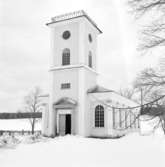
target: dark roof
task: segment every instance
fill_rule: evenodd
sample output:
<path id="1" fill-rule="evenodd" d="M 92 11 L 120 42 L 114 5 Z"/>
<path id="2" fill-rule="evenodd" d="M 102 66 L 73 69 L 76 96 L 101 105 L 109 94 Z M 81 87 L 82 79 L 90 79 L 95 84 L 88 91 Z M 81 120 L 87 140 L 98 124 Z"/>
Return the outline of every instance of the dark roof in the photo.
<path id="1" fill-rule="evenodd" d="M 17 113 L 0 113 L 0 119 L 18 119 L 33 118 L 42 118 L 42 112 L 19 112 Z"/>
<path id="2" fill-rule="evenodd" d="M 89 89 L 88 89 L 87 93 L 96 93 L 109 92 L 115 92 L 112 90 L 110 90 L 101 86 L 97 85 L 93 87 Z"/>
<path id="3" fill-rule="evenodd" d="M 56 16 L 51 19 L 51 22 L 47 23 L 46 25 L 54 24 L 55 23 L 64 21 L 73 19 L 81 17 L 85 17 L 101 34 L 102 32 L 98 27 L 94 21 L 86 14 L 87 13 L 82 10 L 79 11 L 77 11 L 70 13 L 68 13 L 61 15 Z"/>

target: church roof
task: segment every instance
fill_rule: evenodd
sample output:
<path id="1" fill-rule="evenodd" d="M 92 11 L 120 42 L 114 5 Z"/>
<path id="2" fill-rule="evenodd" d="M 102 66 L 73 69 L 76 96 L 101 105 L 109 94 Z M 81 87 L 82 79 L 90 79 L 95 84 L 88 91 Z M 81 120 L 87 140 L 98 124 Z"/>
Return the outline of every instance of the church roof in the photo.
<path id="1" fill-rule="evenodd" d="M 51 19 L 51 22 L 46 24 L 47 25 L 49 25 L 55 23 L 64 21 L 77 18 L 80 17 L 84 17 L 98 30 L 101 34 L 102 32 L 98 27 L 96 23 L 86 14 L 87 13 L 82 10 L 79 11 L 75 11 L 75 12 L 68 13 L 61 15 L 56 16 Z"/>
<path id="2" fill-rule="evenodd" d="M 112 90 L 110 90 L 101 86 L 97 85 L 92 88 L 88 89 L 87 93 L 96 93 L 109 92 L 115 92 Z"/>
<path id="3" fill-rule="evenodd" d="M 58 101 L 53 104 L 55 105 L 75 105 L 78 103 L 76 101 L 70 98 L 66 97 L 59 99 Z"/>

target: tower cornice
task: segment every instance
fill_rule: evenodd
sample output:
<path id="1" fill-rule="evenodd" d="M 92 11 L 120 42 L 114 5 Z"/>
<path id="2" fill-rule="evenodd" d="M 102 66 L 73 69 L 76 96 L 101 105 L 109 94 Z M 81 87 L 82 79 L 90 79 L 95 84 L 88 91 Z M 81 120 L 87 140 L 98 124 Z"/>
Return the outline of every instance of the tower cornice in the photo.
<path id="1" fill-rule="evenodd" d="M 84 64 L 79 64 L 75 65 L 71 65 L 61 66 L 56 67 L 58 66 L 54 67 L 51 67 L 49 71 L 52 72 L 50 71 L 64 70 L 69 69 L 80 68 L 84 68 L 98 75 L 98 73 L 93 69 Z"/>
<path id="2" fill-rule="evenodd" d="M 48 26 L 52 24 L 65 21 L 78 18 L 80 17 L 84 17 L 97 29 L 99 33 L 103 33 L 102 32 L 98 27 L 96 23 L 87 15 L 87 13 L 82 10 L 78 11 L 72 12 L 71 13 L 67 13 L 62 15 L 57 15 L 59 16 L 52 17 L 51 22 L 47 23 L 46 25 Z"/>

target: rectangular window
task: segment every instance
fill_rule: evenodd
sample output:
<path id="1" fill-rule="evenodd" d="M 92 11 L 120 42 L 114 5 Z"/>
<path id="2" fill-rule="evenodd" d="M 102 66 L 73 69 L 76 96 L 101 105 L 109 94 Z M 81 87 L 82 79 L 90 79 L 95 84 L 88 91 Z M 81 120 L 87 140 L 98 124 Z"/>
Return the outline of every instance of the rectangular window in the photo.
<path id="1" fill-rule="evenodd" d="M 128 114 L 126 109 L 125 114 L 125 128 L 127 128 L 127 120 Z"/>
<path id="2" fill-rule="evenodd" d="M 67 48 L 66 47 L 63 51 L 62 58 L 62 65 L 70 65 L 70 50 Z"/>
<path id="3" fill-rule="evenodd" d="M 63 58 L 62 63 L 62 65 L 70 65 L 70 56 L 69 55 L 65 55 Z"/>
<path id="4" fill-rule="evenodd" d="M 113 129 L 115 129 L 115 108 L 113 108 Z"/>
<path id="5" fill-rule="evenodd" d="M 132 117 L 131 113 L 132 115 L 131 111 L 129 117 L 130 115 L 130 128 L 132 128 Z"/>
<path id="6" fill-rule="evenodd" d="M 122 110 L 119 109 L 119 126 L 121 129 L 122 125 Z"/>
<path id="7" fill-rule="evenodd" d="M 71 87 L 70 83 L 62 83 L 61 85 L 61 89 L 69 89 Z"/>

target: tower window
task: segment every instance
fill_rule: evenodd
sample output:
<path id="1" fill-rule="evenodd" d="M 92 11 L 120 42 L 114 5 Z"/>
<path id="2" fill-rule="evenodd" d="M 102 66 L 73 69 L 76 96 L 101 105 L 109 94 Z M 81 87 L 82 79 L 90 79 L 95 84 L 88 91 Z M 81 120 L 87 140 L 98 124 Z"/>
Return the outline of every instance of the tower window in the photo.
<path id="1" fill-rule="evenodd" d="M 104 107 L 101 105 L 97 105 L 95 109 L 95 127 L 104 127 Z"/>
<path id="2" fill-rule="evenodd" d="M 90 33 L 88 36 L 89 42 L 92 42 L 92 37 Z"/>
<path id="3" fill-rule="evenodd" d="M 70 50 L 67 48 L 63 50 L 62 57 L 62 65 L 70 65 Z"/>
<path id="4" fill-rule="evenodd" d="M 88 65 L 91 69 L 92 67 L 92 54 L 90 50 L 88 57 Z"/>
<path id="5" fill-rule="evenodd" d="M 70 83 L 62 83 L 61 85 L 61 89 L 69 89 L 70 87 Z"/>
<path id="6" fill-rule="evenodd" d="M 69 39 L 70 35 L 71 37 L 70 31 L 64 31 L 62 35 L 63 39 L 66 39 L 64 40 Z"/>

